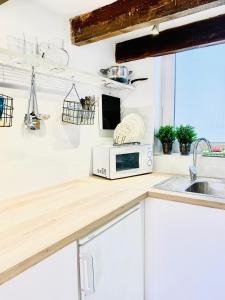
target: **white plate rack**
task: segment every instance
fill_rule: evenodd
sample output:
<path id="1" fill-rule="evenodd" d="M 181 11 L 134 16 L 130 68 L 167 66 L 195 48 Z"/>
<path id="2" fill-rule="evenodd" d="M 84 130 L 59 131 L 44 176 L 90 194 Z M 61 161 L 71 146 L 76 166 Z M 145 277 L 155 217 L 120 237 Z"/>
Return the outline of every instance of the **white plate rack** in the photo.
<path id="1" fill-rule="evenodd" d="M 60 72 L 50 71 L 53 69 L 58 67 L 56 66 L 48 65 L 44 63 L 34 68 L 36 69 L 37 87 L 38 91 L 49 92 L 64 94 L 70 85 L 71 87 L 71 82 L 77 82 L 81 83 L 95 86 L 100 88 L 104 87 L 121 90 L 123 89 L 130 90 L 135 89 L 131 85 L 127 85 L 108 79 L 96 74 L 92 74 L 87 72 L 82 71 L 78 71 L 68 68 Z M 30 58 L 28 56 L 24 57 L 16 55 L 7 49 L 0 48 L 0 85 L 6 87 L 24 89 L 26 89 L 30 87 L 31 66 L 23 63 L 23 61 L 29 61 Z"/>

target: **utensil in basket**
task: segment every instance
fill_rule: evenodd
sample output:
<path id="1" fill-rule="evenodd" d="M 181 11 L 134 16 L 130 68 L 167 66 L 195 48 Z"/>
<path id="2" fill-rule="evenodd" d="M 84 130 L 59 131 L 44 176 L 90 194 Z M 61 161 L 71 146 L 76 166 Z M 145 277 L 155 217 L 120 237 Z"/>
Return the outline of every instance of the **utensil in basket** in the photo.
<path id="1" fill-rule="evenodd" d="M 10 97 L 2 94 L 0 94 L 0 127 L 10 127 L 12 126 L 13 112 L 14 108 L 13 107 L 13 98 Z"/>
<path id="2" fill-rule="evenodd" d="M 68 123 L 76 125 L 93 125 L 94 123 L 95 111 L 95 102 L 94 97 L 86 97 L 81 99 L 76 88 L 75 83 L 73 83 L 71 88 L 64 100 L 63 103 L 62 121 Z M 78 99 L 75 100 L 71 100 L 72 96 L 72 93 L 74 93 L 76 98 Z"/>
<path id="3" fill-rule="evenodd" d="M 80 102 L 81 101 L 82 108 L 85 110 L 93 110 L 93 108 L 95 105 L 95 97 L 93 96 L 94 97 L 88 96 L 84 97 L 86 98 L 81 98 Z"/>
<path id="4" fill-rule="evenodd" d="M 2 117 L 4 106 L 4 97 L 2 96 L 0 96 L 0 120 Z"/>

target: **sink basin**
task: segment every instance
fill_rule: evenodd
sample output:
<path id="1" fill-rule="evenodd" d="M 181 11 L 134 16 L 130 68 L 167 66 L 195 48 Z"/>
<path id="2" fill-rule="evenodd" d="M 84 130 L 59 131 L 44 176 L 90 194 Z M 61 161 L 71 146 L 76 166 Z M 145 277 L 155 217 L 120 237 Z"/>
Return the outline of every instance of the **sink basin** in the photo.
<path id="1" fill-rule="evenodd" d="M 192 184 L 186 189 L 186 192 L 189 192 L 203 194 L 221 197 L 225 198 L 225 184 L 224 182 L 206 181 L 197 181 Z"/>
<path id="2" fill-rule="evenodd" d="M 223 198 L 225 199 L 225 180 L 210 178 L 200 178 L 196 181 L 192 182 L 188 176 L 174 176 L 161 183 L 156 185 L 155 188 L 156 188 L 169 191 L 178 192 L 188 193 L 192 193 L 211 196 Z"/>
<path id="3" fill-rule="evenodd" d="M 207 181 L 202 181 L 204 182 L 195 182 L 188 187 L 185 191 L 188 192 L 198 193 L 205 194 L 209 194 L 209 185 Z"/>

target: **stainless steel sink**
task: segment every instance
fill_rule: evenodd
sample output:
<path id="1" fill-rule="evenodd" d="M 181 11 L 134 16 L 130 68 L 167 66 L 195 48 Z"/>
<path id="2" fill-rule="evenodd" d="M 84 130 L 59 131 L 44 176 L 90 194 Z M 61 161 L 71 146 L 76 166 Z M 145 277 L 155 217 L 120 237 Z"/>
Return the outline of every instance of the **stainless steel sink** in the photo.
<path id="1" fill-rule="evenodd" d="M 192 193 L 205 195 L 223 198 L 225 199 L 225 180 L 210 178 L 200 178 L 193 182 L 191 181 L 189 177 L 185 176 L 174 176 L 161 183 L 156 185 L 155 188 L 161 189 L 164 190 L 177 192 Z"/>
<path id="2" fill-rule="evenodd" d="M 204 194 L 209 194 L 209 185 L 207 181 L 202 181 L 204 182 L 195 182 L 189 186 L 186 190 L 186 192 L 190 192 Z"/>
<path id="3" fill-rule="evenodd" d="M 189 192 L 203 194 L 221 197 L 225 198 L 225 184 L 224 182 L 206 181 L 197 181 L 192 184 L 186 189 L 186 192 Z"/>

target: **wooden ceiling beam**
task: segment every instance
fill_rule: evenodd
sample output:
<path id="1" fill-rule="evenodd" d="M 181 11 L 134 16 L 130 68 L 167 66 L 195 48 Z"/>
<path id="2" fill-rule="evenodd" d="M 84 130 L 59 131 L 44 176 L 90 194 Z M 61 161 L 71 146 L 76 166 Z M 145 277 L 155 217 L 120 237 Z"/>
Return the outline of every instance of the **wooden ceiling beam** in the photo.
<path id="1" fill-rule="evenodd" d="M 153 57 L 171 54 L 182 51 L 195 48 L 217 44 L 225 42 L 225 15 L 221 15 L 219 16 L 178 27 L 160 32 L 158 36 L 149 35 L 119 43 L 117 43 L 116 48 L 116 63 L 123 63 L 148 57 Z"/>
<path id="2" fill-rule="evenodd" d="M 75 17 L 70 20 L 71 28 L 71 36 L 72 44 L 77 45 L 83 45 L 91 43 L 141 28 L 143 28 L 154 24 L 163 22 L 188 15 L 205 9 L 219 6 L 225 4 L 225 0 L 149 0 L 119 0 L 108 5 L 88 13 Z"/>
<path id="3" fill-rule="evenodd" d="M 9 0 L 0 0 L 0 5 L 8 1 Z"/>

